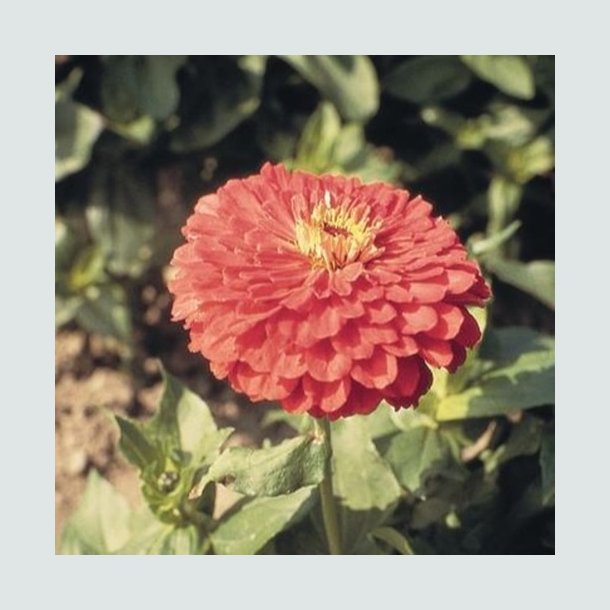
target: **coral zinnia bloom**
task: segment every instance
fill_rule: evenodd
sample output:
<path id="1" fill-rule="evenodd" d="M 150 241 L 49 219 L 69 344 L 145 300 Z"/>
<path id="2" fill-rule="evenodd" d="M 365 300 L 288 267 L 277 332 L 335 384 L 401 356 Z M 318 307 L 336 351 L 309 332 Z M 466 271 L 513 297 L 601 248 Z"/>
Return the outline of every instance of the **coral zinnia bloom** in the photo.
<path id="1" fill-rule="evenodd" d="M 190 350 L 208 358 L 213 373 L 255 401 L 278 400 L 286 411 L 331 418 L 372 412 L 383 399 L 397 408 L 414 405 L 431 384 L 430 366 L 454 370 L 465 360 L 465 348 L 473 346 L 480 338 L 479 326 L 464 306 L 483 305 L 490 293 L 477 264 L 468 260 L 464 247 L 446 221 L 431 216 L 432 206 L 420 196 L 411 198 L 408 192 L 385 183 L 364 184 L 358 179 L 332 175 L 317 176 L 266 164 L 258 175 L 229 181 L 214 194 L 201 197 L 182 231 L 188 242 L 177 249 L 171 263 L 177 272 L 169 287 L 174 296 L 173 319 L 183 321 L 190 334 Z"/>

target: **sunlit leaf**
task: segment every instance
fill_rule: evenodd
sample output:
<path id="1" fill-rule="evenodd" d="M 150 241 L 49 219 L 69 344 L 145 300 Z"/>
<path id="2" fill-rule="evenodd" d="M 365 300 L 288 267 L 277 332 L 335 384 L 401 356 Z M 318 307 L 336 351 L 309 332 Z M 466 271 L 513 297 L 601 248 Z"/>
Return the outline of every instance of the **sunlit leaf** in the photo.
<path id="1" fill-rule="evenodd" d="M 210 468 L 206 478 L 222 482 L 227 486 L 242 494 L 261 496 L 273 496 L 290 493 L 301 487 L 317 484 L 322 481 L 327 457 L 327 449 L 325 444 L 311 434 L 287 440 L 275 446 L 261 449 L 254 449 L 242 447 L 233 447 L 223 452 Z"/>
<path id="2" fill-rule="evenodd" d="M 378 181 L 392 182 L 396 181 L 404 166 L 382 151 L 372 146 L 367 142 L 363 127 L 360 123 L 350 123 L 342 126 L 338 115 L 331 102 L 323 102 L 309 119 L 304 129 L 297 148 L 296 157 L 288 162 L 291 168 L 301 169 L 315 173 L 338 173 L 349 176 L 357 176 L 365 182 Z"/>
<path id="3" fill-rule="evenodd" d="M 174 377 L 163 370 L 164 384 L 164 390 L 158 411 L 154 418 L 146 424 L 147 432 L 158 438 L 170 441 L 172 446 L 180 449 L 191 464 L 202 465 L 209 465 L 215 460 L 222 445 L 232 431 L 231 428 L 218 429 L 208 406 L 202 399 L 183 385 Z"/>
<path id="4" fill-rule="evenodd" d="M 404 535 L 399 532 L 394 528 L 385 526 L 387 527 L 376 528 L 372 533 L 373 536 L 381 540 L 403 555 L 411 555 L 415 554 L 411 545 Z"/>
<path id="5" fill-rule="evenodd" d="M 166 457 L 174 459 L 175 451 L 179 452 L 180 462 L 194 467 L 209 466 L 216 458 L 222 445 L 232 430 L 231 428 L 218 429 L 207 404 L 167 372 L 163 371 L 164 381 L 164 389 L 158 412 L 152 419 L 143 423 L 116 416 L 121 432 L 120 447 L 129 461 L 142 470 Z"/>
<path id="6" fill-rule="evenodd" d="M 129 524 L 130 518 L 130 509 L 125 498 L 118 493 L 111 484 L 99 475 L 96 470 L 91 470 L 87 480 L 87 485 L 79 506 L 71 516 L 63 531 L 60 552 L 64 554 L 110 554 L 116 551 L 126 543 L 130 534 Z"/>
<path id="7" fill-rule="evenodd" d="M 554 343 L 553 339 L 526 328 L 504 328 L 488 332 L 480 353 L 481 360 L 487 364 L 484 372 L 476 379 L 471 381 L 471 385 L 462 392 L 446 396 L 439 404 L 436 416 L 438 420 L 447 420 L 504 415 L 518 409 L 523 409 L 554 403 Z"/>
<path id="8" fill-rule="evenodd" d="M 84 168 L 88 164 L 91 157 L 91 151 L 103 128 L 103 119 L 98 113 L 84 105 L 73 101 L 65 96 L 56 101 L 55 110 L 55 180 L 57 181 Z"/>
<path id="9" fill-rule="evenodd" d="M 379 526 L 393 509 L 402 492 L 400 487 L 388 464 L 382 459 L 371 440 L 366 427 L 365 417 L 353 417 L 335 422 L 332 426 L 333 466 L 333 479 L 334 491 L 339 503 L 341 535 L 344 553 L 349 553 L 357 548 L 360 541 L 375 528 Z"/>
<path id="10" fill-rule="evenodd" d="M 488 190 L 488 219 L 487 234 L 492 237 L 504 230 L 512 221 L 519 207 L 522 195 L 522 187 L 518 184 L 500 175 L 495 175 L 490 182 Z"/>
<path id="11" fill-rule="evenodd" d="M 314 494 L 314 487 L 305 487 L 290 494 L 273 497 L 264 497 L 252 499 L 238 510 L 224 518 L 211 536 L 213 547 L 217 554 L 230 555 L 243 555 L 256 553 L 279 533 L 302 518 L 311 507 Z"/>
<path id="12" fill-rule="evenodd" d="M 377 112 L 379 104 L 379 87 L 376 73 L 373 64 L 368 57 L 360 55 L 341 56 L 323 55 L 289 55 L 281 57 L 291 65 L 309 82 L 313 85 L 329 100 L 334 104 L 345 119 L 357 121 L 365 121 Z"/>
<path id="13" fill-rule="evenodd" d="M 71 293 L 82 293 L 90 286 L 100 283 L 105 279 L 104 268 L 104 257 L 101 248 L 94 245 L 83 248 L 77 255 L 69 271 L 67 278 L 67 287 Z"/>
<path id="14" fill-rule="evenodd" d="M 551 139 L 545 136 L 541 136 L 527 144 L 509 153 L 507 159 L 507 165 L 509 169 L 518 181 L 525 184 L 535 176 L 542 175 L 552 170 L 555 164 L 554 153 L 554 148 Z"/>
<path id="15" fill-rule="evenodd" d="M 474 73 L 482 79 L 492 84 L 505 93 L 521 99 L 530 99 L 534 97 L 535 87 L 533 73 L 528 63 L 523 57 L 514 55 L 464 55 L 462 60 Z"/>
<path id="16" fill-rule="evenodd" d="M 535 261 L 527 263 L 509 260 L 496 256 L 487 256 L 484 264 L 501 280 L 533 296 L 552 309 L 555 307 L 555 261 Z"/>
<path id="17" fill-rule="evenodd" d="M 201 534 L 195 525 L 180 527 L 158 521 L 150 511 L 146 509 L 132 518 L 131 525 L 132 533 L 127 543 L 118 550 L 115 554 L 124 555 L 190 555 L 202 553 L 205 547 Z"/>
<path id="18" fill-rule="evenodd" d="M 336 142 L 341 130 L 341 120 L 333 105 L 329 102 L 323 102 L 307 121 L 298 144 L 293 167 L 316 173 L 321 173 L 332 167 L 334 159 L 333 154 Z"/>
<path id="19" fill-rule="evenodd" d="M 471 239 L 468 244 L 470 252 L 475 256 L 480 256 L 493 251 L 507 242 L 519 229 L 522 223 L 519 221 L 514 221 L 498 232 L 494 233 L 489 237 L 485 238 Z"/>

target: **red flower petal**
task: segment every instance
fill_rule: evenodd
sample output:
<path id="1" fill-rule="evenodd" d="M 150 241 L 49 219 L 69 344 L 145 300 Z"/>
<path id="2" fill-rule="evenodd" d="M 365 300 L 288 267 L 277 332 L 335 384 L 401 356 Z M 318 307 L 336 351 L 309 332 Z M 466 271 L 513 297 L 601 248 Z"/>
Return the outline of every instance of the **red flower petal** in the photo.
<path id="1" fill-rule="evenodd" d="M 325 382 L 334 381 L 348 374 L 352 363 L 351 358 L 345 354 L 336 351 L 329 340 L 323 340 L 314 345 L 305 352 L 305 360 L 309 373 L 314 379 Z"/>
<path id="2" fill-rule="evenodd" d="M 398 370 L 396 358 L 381 348 L 376 348 L 371 358 L 354 362 L 350 373 L 352 378 L 365 387 L 381 389 L 393 383 L 396 378 Z"/>
<path id="3" fill-rule="evenodd" d="M 445 220 L 432 217 L 432 206 L 420 197 L 411 198 L 408 192 L 383 183 L 364 185 L 356 178 L 313 175 L 266 164 L 259 174 L 225 183 L 217 192 L 200 198 L 182 231 L 187 242 L 176 249 L 171 262 L 173 276 L 168 285 L 174 297 L 172 318 L 182 321 L 190 336 L 189 348 L 209 358 L 211 371 L 254 400 L 279 400 L 286 410 L 333 419 L 374 410 L 383 398 L 396 407 L 415 405 L 433 380 L 428 366 L 446 367 L 451 372 L 463 363 L 467 349 L 480 340 L 480 328 L 465 306 L 484 304 L 491 294 L 477 264 L 467 258 L 466 250 Z"/>

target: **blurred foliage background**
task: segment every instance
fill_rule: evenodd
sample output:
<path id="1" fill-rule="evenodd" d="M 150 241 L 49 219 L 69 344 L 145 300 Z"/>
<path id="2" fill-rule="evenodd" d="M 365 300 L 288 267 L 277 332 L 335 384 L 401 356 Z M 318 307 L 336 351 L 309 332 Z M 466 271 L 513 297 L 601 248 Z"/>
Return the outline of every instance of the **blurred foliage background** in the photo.
<path id="1" fill-rule="evenodd" d="M 386 423 L 371 419 L 369 435 L 408 495 L 393 514 L 396 527 L 423 553 L 554 553 L 554 344 L 554 56 L 57 56 L 55 60 L 56 106 L 56 288 L 57 528 L 74 509 L 89 473 L 98 469 L 136 503 L 138 482 L 115 452 L 116 432 L 95 408 L 101 406 L 144 420 L 154 412 L 161 389 L 159 363 L 207 400 L 217 420 L 235 427 L 234 443 L 256 446 L 265 438 L 284 438 L 295 426 L 274 415 L 272 404 L 253 407 L 211 376 L 203 359 L 187 353 L 185 333 L 169 320 L 169 302 L 164 279 L 172 250 L 182 241 L 179 231 L 198 196 L 213 191 L 229 178 L 255 173 L 268 160 L 315 172 L 337 172 L 392 182 L 429 199 L 456 228 L 493 283 L 494 299 L 488 311 L 486 344 L 471 376 L 455 383 L 453 404 L 444 379 L 418 420 L 395 420 L 391 435 Z M 513 381 L 510 394 L 494 385 L 494 366 Z M 413 450 L 417 467 L 405 473 L 396 456 Z M 489 399 L 474 403 L 469 388 Z"/>

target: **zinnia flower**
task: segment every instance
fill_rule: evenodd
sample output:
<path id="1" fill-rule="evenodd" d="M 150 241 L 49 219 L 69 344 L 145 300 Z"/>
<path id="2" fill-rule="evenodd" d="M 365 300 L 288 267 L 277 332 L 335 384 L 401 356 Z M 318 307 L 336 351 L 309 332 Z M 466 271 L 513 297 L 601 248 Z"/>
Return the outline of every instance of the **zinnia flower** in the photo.
<path id="1" fill-rule="evenodd" d="M 229 181 L 214 194 L 201 197 L 182 231 L 188 242 L 177 249 L 171 264 L 177 272 L 169 287 L 175 298 L 172 312 L 174 320 L 183 320 L 190 334 L 190 350 L 208 358 L 212 372 L 255 401 L 278 400 L 286 411 L 333 419 L 374 410 L 383 399 L 396 408 L 414 405 L 431 385 L 430 367 L 443 367 L 452 372 L 465 361 L 465 350 L 478 342 L 481 332 L 466 305 L 483 305 L 490 293 L 477 264 L 468 260 L 466 250 L 445 220 L 433 217 L 431 203 L 386 183 L 363 184 L 359 179 L 332 175 L 317 176 L 266 164 L 258 175 Z"/>

